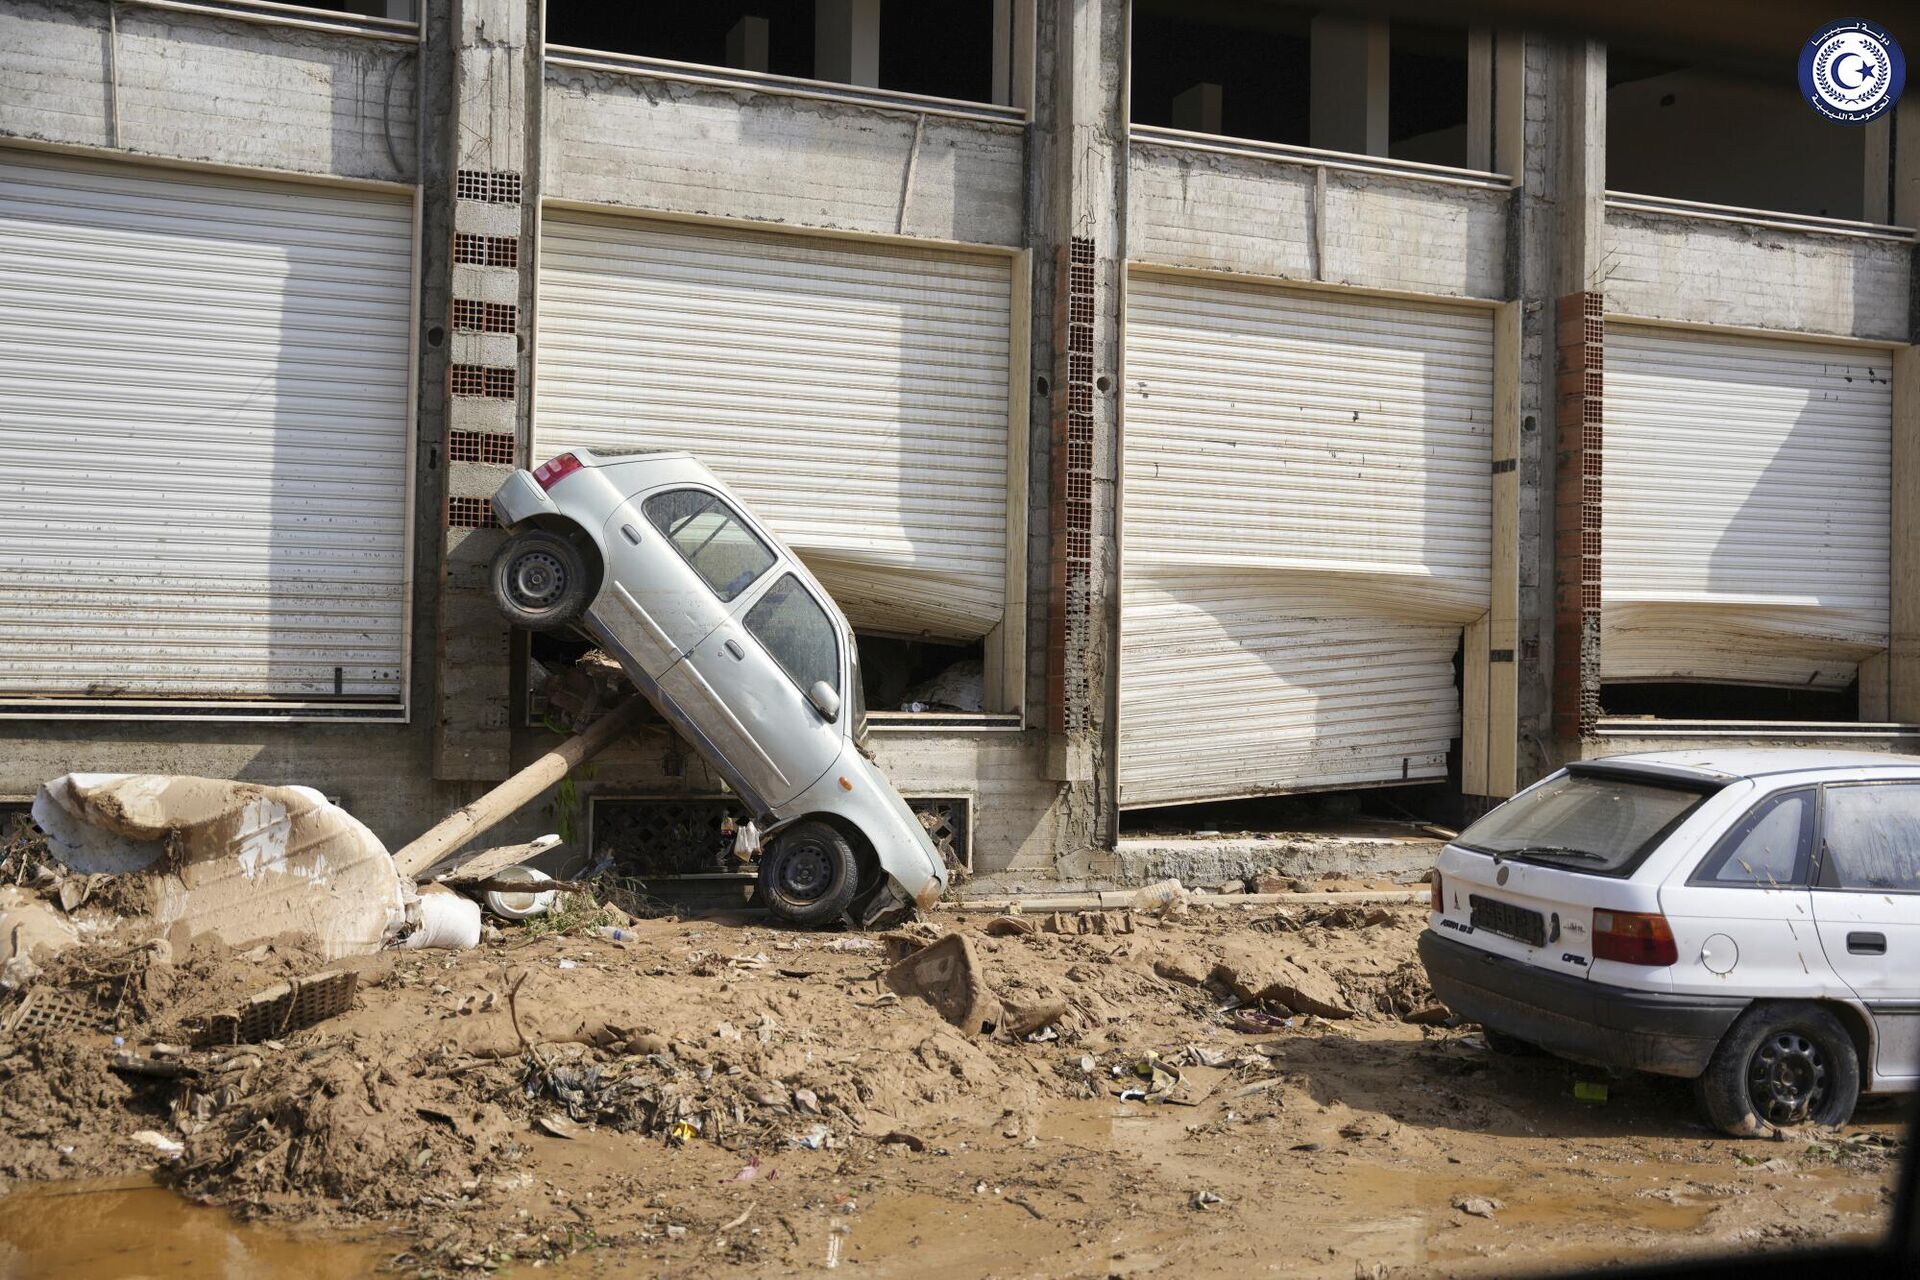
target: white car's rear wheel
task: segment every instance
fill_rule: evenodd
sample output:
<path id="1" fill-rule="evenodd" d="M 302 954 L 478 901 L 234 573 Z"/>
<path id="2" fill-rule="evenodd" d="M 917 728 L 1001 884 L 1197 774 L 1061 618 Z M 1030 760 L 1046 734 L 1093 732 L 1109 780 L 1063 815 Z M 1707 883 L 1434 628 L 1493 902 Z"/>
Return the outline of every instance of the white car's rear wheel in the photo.
<path id="1" fill-rule="evenodd" d="M 562 631 L 577 622 L 592 599 L 594 587 L 585 558 L 572 540 L 548 530 L 527 530 L 511 537 L 492 561 L 490 578 L 497 606 L 518 626 L 533 631 Z"/>
<path id="2" fill-rule="evenodd" d="M 1696 1097 L 1710 1122 L 1733 1136 L 1763 1136 L 1802 1124 L 1842 1125 L 1852 1114 L 1860 1092 L 1859 1062 L 1852 1040 L 1833 1012 L 1810 1002 L 1764 1002 L 1748 1010 L 1729 1029 L 1702 1076 L 1695 1081 Z"/>

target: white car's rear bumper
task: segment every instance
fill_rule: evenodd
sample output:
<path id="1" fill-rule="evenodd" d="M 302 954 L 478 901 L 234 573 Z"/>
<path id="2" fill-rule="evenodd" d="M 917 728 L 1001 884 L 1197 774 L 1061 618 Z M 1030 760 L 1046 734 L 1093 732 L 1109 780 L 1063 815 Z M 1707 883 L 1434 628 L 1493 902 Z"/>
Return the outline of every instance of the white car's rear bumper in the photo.
<path id="1" fill-rule="evenodd" d="M 509 529 L 537 515 L 558 513 L 558 507 L 534 479 L 530 471 L 516 469 L 493 496 L 492 503 L 497 519 L 502 526 Z"/>

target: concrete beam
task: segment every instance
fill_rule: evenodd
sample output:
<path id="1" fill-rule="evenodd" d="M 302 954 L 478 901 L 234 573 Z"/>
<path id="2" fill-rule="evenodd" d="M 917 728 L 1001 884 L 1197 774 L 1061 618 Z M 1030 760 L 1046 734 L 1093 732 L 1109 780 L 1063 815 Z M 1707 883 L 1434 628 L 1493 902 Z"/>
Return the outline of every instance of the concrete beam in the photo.
<path id="1" fill-rule="evenodd" d="M 1316 148 L 1383 156 L 1388 152 L 1389 27 L 1384 19 L 1365 19 L 1323 13 L 1310 20 L 1310 142 Z"/>

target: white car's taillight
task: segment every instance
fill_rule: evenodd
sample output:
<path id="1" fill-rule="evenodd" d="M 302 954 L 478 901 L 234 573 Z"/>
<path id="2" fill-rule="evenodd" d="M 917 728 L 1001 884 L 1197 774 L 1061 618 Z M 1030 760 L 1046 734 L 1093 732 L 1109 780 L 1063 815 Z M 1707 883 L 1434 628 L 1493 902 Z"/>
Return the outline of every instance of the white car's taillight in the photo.
<path id="1" fill-rule="evenodd" d="M 1644 966 L 1665 967 L 1675 964 L 1678 958 L 1677 945 L 1668 922 L 1662 914 L 1595 910 L 1592 919 L 1594 958 Z"/>
<path id="2" fill-rule="evenodd" d="M 576 456 L 571 453 L 564 453 L 537 467 L 532 474 L 543 491 L 550 490 L 559 480 L 581 468 L 582 464 Z"/>

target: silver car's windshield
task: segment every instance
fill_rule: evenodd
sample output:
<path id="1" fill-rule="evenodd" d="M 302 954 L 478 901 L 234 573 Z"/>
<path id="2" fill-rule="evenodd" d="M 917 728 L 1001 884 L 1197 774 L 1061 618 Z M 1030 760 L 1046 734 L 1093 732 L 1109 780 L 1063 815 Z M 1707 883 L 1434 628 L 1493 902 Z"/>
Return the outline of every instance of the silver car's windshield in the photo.
<path id="1" fill-rule="evenodd" d="M 860 665 L 857 636 L 849 632 L 848 656 L 850 696 L 852 711 L 852 732 L 855 742 L 864 744 L 867 731 L 867 709 L 864 694 L 863 679 Z"/>

